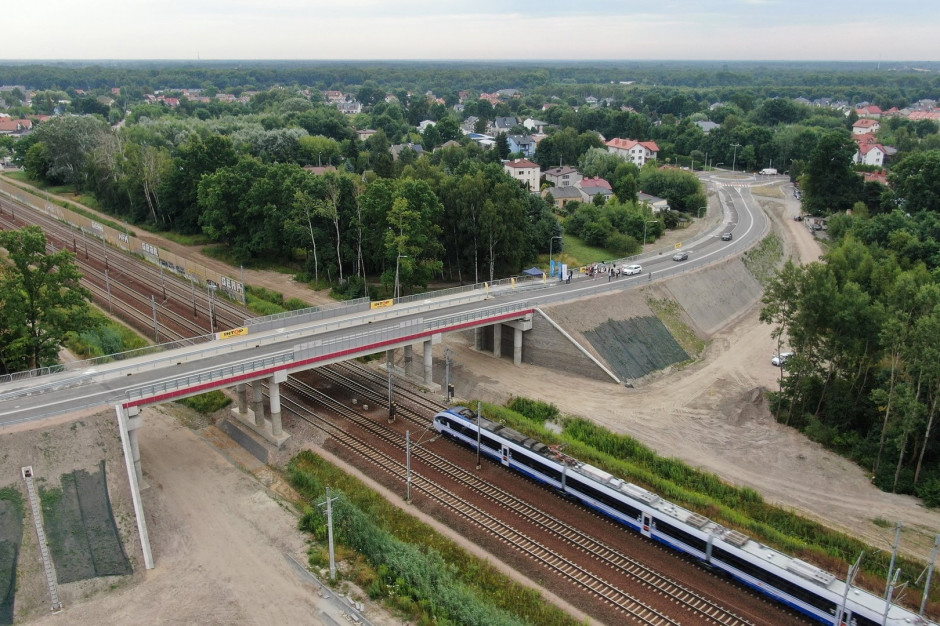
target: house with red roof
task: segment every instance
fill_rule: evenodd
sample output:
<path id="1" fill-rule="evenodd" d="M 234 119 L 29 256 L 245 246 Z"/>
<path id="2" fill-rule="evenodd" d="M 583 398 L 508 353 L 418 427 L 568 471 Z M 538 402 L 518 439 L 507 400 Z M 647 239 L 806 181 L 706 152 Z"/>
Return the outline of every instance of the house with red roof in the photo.
<path id="1" fill-rule="evenodd" d="M 874 105 L 869 105 L 856 109 L 856 114 L 861 118 L 866 118 L 879 119 L 883 115 L 883 111 L 878 106 Z"/>
<path id="2" fill-rule="evenodd" d="M 630 139 L 614 138 L 605 143 L 609 152 L 625 159 L 641 167 L 649 160 L 653 160 L 657 158 L 659 147 L 655 142 L 651 141 L 642 142 Z"/>
<path id="3" fill-rule="evenodd" d="M 527 159 L 514 159 L 512 160 L 503 162 L 504 171 L 517 181 L 524 187 L 531 191 L 539 191 L 540 167 L 539 165 Z"/>
<path id="4" fill-rule="evenodd" d="M 599 177 L 593 178 L 584 178 L 575 184 L 581 193 L 582 201 L 587 203 L 592 202 L 595 197 L 599 195 L 603 196 L 605 201 L 610 199 L 613 194 L 612 188 L 609 182 Z"/>
<path id="5" fill-rule="evenodd" d="M 877 120 L 869 118 L 862 118 L 853 123 L 852 129 L 853 135 L 860 135 L 868 133 L 876 133 L 880 128 L 880 124 Z"/>

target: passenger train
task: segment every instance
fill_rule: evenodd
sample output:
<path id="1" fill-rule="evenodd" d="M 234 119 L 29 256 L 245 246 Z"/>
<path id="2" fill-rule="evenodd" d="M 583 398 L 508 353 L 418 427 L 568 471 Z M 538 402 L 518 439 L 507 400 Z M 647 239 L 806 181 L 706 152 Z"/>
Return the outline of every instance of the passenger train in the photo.
<path id="1" fill-rule="evenodd" d="M 913 612 L 893 604 L 889 607 L 885 599 L 856 587 L 846 588 L 846 583 L 828 572 L 768 547 L 735 530 L 726 528 L 699 514 L 684 509 L 647 490 L 573 458 L 545 444 L 476 414 L 468 408 L 458 406 L 438 413 L 434 418 L 434 429 L 448 437 L 476 450 L 479 430 L 480 452 L 505 466 L 552 487 L 645 536 L 691 556 L 768 596 L 822 623 L 834 625 L 845 596 L 842 623 L 847 626 L 880 626 L 884 623 L 897 626 L 938 626 Z"/>

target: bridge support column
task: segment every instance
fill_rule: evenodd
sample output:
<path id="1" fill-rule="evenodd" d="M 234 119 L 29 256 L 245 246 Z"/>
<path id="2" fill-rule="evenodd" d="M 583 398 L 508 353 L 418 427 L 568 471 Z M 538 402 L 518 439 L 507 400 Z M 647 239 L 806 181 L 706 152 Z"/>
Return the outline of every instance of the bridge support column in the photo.
<path id="1" fill-rule="evenodd" d="M 286 382 L 287 378 L 286 372 L 282 371 L 277 371 L 269 380 L 270 413 L 271 417 L 271 432 L 274 437 L 278 437 L 282 435 L 282 426 L 279 387 L 281 383 Z"/>
<path id="2" fill-rule="evenodd" d="M 258 427 L 263 427 L 264 423 L 264 412 L 263 393 L 262 382 L 260 379 L 252 381 L 252 406 L 254 413 L 254 425 Z"/>
<path id="3" fill-rule="evenodd" d="M 423 344 L 424 368 L 424 382 L 429 385 L 433 383 L 433 357 L 432 340 L 426 340 Z"/>
<path id="4" fill-rule="evenodd" d="M 236 385 L 237 403 L 237 411 L 240 416 L 246 416 L 248 411 L 247 390 L 247 386 L 246 383 L 239 383 Z"/>
<path id="5" fill-rule="evenodd" d="M 498 358 L 502 357 L 501 356 L 501 339 L 502 323 L 497 323 L 493 325 L 493 355 Z"/>
<path id="6" fill-rule="evenodd" d="M 506 323 L 507 326 L 513 329 L 514 333 L 513 340 L 513 358 L 514 364 L 518 365 L 522 363 L 523 333 L 532 329 L 532 317 L 531 314 L 523 318 L 511 321 Z"/>
<path id="7" fill-rule="evenodd" d="M 138 483 L 143 484 L 143 477 L 140 457 L 139 440 L 137 431 L 142 425 L 143 419 L 140 415 L 140 408 L 135 406 L 126 408 L 128 436 L 131 450 L 131 455 Z"/>
<path id="8" fill-rule="evenodd" d="M 139 416 L 139 407 L 125 407 L 119 404 L 115 406 L 119 429 L 125 460 L 141 545 L 145 568 L 153 570 L 154 566 L 152 553 L 140 491 L 140 482 L 139 478 L 141 474 L 139 458 L 139 448 L 136 431 L 142 424 L 142 417 Z M 130 426 L 133 420 L 134 426 Z"/>

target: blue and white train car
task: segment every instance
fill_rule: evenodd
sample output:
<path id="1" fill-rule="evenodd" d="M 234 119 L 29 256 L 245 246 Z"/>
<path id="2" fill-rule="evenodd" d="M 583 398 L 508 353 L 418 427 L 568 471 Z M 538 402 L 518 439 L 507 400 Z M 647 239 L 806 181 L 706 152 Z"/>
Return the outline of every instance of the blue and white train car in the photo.
<path id="1" fill-rule="evenodd" d="M 822 623 L 834 625 L 845 594 L 842 623 L 848 626 L 879 626 L 884 623 L 894 626 L 937 626 L 905 608 L 889 604 L 882 598 L 853 586 L 846 595 L 846 583 L 830 573 L 764 545 L 735 530 L 726 528 L 703 516 L 678 506 L 645 489 L 564 454 L 554 448 L 507 427 L 477 415 L 465 407 L 454 407 L 436 414 L 433 427 L 442 434 L 475 449 L 479 436 L 480 452 L 503 465 L 549 486 L 648 537 L 689 555 Z"/>

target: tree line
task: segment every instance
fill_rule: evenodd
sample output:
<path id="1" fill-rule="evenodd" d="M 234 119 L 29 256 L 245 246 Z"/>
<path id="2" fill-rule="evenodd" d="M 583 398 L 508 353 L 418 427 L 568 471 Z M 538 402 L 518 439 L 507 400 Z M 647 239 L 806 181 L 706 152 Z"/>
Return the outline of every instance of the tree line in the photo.
<path id="1" fill-rule="evenodd" d="M 827 226 L 833 243 L 822 261 L 799 267 L 789 262 L 765 291 L 762 319 L 774 325 L 779 347 L 795 351 L 781 372 L 781 386 L 773 401 L 778 418 L 870 469 L 875 483 L 888 491 L 917 494 L 932 506 L 940 505 L 940 446 L 936 425 L 940 399 L 940 157 L 940 151 L 917 152 L 898 163 L 889 176 L 890 189 L 884 192 L 891 200 L 869 205 L 856 199 L 853 210 L 832 215 Z M 837 169 L 846 166 L 842 161 L 833 165 Z M 832 153 L 847 158 L 845 151 Z"/>

